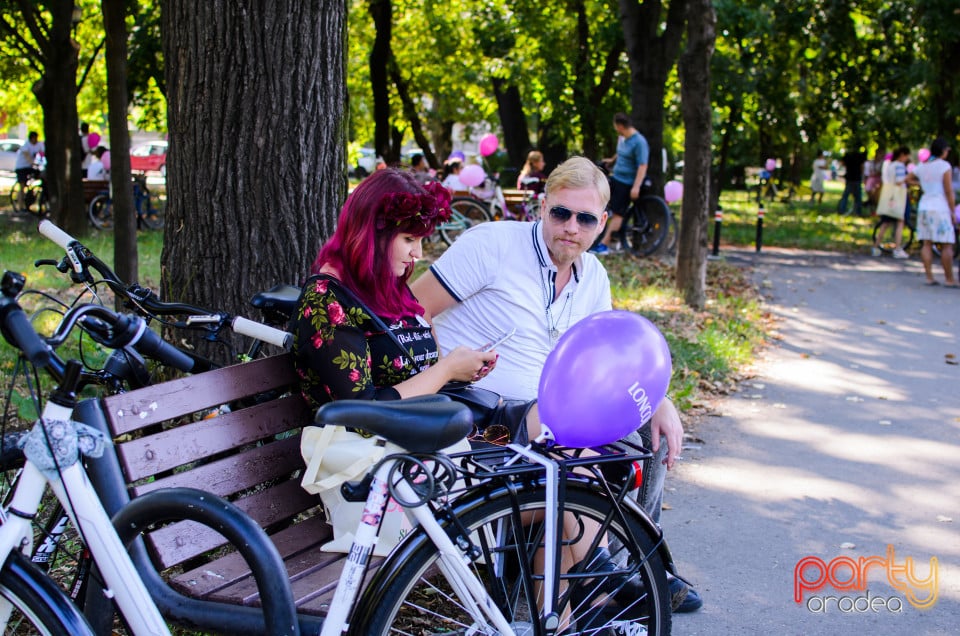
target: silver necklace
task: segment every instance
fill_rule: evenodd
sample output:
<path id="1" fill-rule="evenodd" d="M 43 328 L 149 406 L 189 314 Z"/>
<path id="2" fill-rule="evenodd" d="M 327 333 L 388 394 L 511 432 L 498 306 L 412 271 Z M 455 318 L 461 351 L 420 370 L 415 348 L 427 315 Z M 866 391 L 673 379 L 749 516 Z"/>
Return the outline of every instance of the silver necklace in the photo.
<path id="1" fill-rule="evenodd" d="M 559 328 L 565 312 L 567 317 L 566 320 L 565 330 L 569 328 L 572 312 L 571 297 L 573 292 L 568 290 L 565 294 L 564 303 L 555 321 L 552 310 L 554 284 L 552 277 L 553 273 L 549 270 L 546 270 L 547 282 L 542 275 L 540 279 L 545 308 L 545 314 L 547 331 L 551 342 L 551 346 L 556 345 L 561 334 Z"/>

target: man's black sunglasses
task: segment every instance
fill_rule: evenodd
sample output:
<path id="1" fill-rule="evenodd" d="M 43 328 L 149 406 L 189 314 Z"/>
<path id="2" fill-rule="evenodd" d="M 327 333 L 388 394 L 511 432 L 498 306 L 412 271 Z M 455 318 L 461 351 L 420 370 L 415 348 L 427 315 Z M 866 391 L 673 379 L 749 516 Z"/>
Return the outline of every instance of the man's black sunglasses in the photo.
<path id="1" fill-rule="evenodd" d="M 550 218 L 559 223 L 565 223 L 575 214 L 578 225 L 584 229 L 591 230 L 596 228 L 599 223 L 599 217 L 589 212 L 574 212 L 563 206 L 552 206 L 549 211 Z"/>

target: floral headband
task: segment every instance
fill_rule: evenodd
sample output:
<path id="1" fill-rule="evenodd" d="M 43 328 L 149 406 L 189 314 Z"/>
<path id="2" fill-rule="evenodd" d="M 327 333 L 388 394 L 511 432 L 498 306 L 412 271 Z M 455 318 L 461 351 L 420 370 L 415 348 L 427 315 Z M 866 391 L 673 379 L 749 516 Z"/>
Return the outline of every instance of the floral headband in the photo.
<path id="1" fill-rule="evenodd" d="M 450 192 L 439 182 L 430 182 L 423 186 L 428 194 L 416 194 L 408 192 L 397 192 L 384 195 L 382 202 L 382 215 L 377 221 L 377 229 L 385 229 L 391 222 L 396 226 L 406 226 L 414 233 L 430 234 L 438 223 L 448 221 L 452 216 Z"/>

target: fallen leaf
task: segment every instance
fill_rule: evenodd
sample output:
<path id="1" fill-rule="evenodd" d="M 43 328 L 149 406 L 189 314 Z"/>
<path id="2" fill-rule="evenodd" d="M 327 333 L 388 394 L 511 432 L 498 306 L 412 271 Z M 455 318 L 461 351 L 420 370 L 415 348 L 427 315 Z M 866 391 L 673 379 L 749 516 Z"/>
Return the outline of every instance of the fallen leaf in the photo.
<path id="1" fill-rule="evenodd" d="M 672 510 L 672 505 L 671 507 L 668 503 L 664 502 L 663 504 L 662 502 L 661 509 L 664 510 Z"/>
<path id="2" fill-rule="evenodd" d="M 883 320 L 878 320 L 877 323 L 878 324 L 882 325 L 887 324 L 887 321 Z"/>
<path id="3" fill-rule="evenodd" d="M 950 359 L 956 359 L 956 355 L 952 353 L 947 353 L 946 355 L 945 353 L 945 358 Z"/>

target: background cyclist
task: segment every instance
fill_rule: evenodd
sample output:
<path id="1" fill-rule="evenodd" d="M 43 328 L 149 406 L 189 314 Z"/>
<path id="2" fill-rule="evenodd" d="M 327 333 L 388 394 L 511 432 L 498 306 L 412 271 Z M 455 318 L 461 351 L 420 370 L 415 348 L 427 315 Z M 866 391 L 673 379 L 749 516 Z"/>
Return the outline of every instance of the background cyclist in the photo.
<path id="1" fill-rule="evenodd" d="M 45 147 L 44 143 L 38 141 L 38 133 L 34 131 L 30 131 L 28 136 L 28 140 L 21 146 L 16 155 L 15 172 L 17 180 L 22 186 L 18 191 L 17 209 L 24 210 L 24 195 L 28 181 L 32 178 L 41 176 L 41 171 L 34 167 L 37 157 L 45 152 Z"/>
<path id="2" fill-rule="evenodd" d="M 631 202 L 639 198 L 641 189 L 646 179 L 649 157 L 649 146 L 647 140 L 634 127 L 630 118 L 624 113 L 617 113 L 614 117 L 614 127 L 619 136 L 616 153 L 613 157 L 603 160 L 604 166 L 613 163 L 611 178 L 611 191 L 608 209 L 612 214 L 601 242 L 591 250 L 598 255 L 604 255 L 610 252 L 610 241 L 613 234 L 619 230 L 623 222 L 623 217 Z"/>

